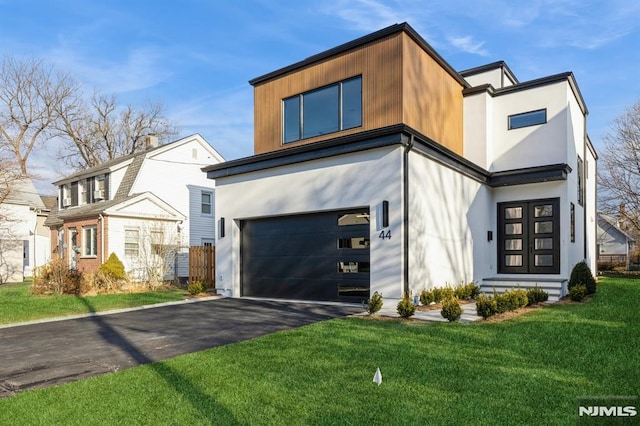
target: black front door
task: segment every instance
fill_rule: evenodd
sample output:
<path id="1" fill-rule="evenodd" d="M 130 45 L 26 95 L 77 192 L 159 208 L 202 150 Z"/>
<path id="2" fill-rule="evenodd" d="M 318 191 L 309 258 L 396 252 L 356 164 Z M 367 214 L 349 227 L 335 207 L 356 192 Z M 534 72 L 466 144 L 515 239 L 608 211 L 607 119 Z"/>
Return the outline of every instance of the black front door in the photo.
<path id="1" fill-rule="evenodd" d="M 498 255 L 499 273 L 556 274 L 560 272 L 560 231 L 559 198 L 550 199 L 502 203 L 498 204 Z"/>

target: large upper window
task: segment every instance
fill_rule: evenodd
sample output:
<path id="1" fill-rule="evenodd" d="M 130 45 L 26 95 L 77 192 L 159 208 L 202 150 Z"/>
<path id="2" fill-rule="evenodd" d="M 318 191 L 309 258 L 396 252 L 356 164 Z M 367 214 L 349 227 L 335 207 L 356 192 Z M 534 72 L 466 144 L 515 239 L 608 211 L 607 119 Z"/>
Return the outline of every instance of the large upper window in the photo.
<path id="1" fill-rule="evenodd" d="M 514 129 L 536 125 L 542 124 L 546 123 L 546 109 L 542 109 L 540 110 L 532 111 L 518 114 L 510 115 L 508 118 L 508 129 Z"/>
<path id="2" fill-rule="evenodd" d="M 359 76 L 283 100 L 283 141 L 287 143 L 362 126 L 362 78 Z"/>

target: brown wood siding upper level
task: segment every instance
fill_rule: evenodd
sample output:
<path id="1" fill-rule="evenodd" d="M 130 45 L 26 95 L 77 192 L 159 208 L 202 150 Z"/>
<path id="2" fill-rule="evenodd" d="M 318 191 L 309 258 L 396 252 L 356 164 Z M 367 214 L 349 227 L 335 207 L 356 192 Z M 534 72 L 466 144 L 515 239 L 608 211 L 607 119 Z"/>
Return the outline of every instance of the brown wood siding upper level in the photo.
<path id="1" fill-rule="evenodd" d="M 375 41 L 326 60 L 255 85 L 254 92 L 254 153 L 259 154 L 286 148 L 403 123 L 412 127 L 457 153 L 462 155 L 462 86 L 408 35 L 402 31 Z M 362 75 L 363 114 L 361 127 L 333 133 L 290 143 L 283 145 L 282 126 L 283 99 L 350 78 Z"/>
<path id="2" fill-rule="evenodd" d="M 405 35 L 403 47 L 403 103 L 404 109 L 403 122 L 456 153 L 463 156 L 463 86 L 438 64 L 409 37 Z"/>

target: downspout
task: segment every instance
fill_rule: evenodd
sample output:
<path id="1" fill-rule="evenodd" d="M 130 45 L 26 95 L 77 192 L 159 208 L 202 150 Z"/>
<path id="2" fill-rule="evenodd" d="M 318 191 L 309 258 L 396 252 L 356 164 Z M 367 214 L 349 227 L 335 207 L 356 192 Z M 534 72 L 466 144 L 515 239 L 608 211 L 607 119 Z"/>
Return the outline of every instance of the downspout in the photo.
<path id="1" fill-rule="evenodd" d="M 105 245 L 104 232 L 104 219 L 102 214 L 99 214 L 99 220 L 101 224 L 101 232 L 100 236 L 101 242 L 101 252 L 100 254 L 101 264 L 104 263 L 104 249 Z"/>
<path id="2" fill-rule="evenodd" d="M 410 135 L 408 142 L 405 145 L 405 149 L 403 155 L 403 232 L 403 249 L 404 253 L 403 260 L 403 291 L 405 295 L 409 296 L 409 167 L 409 154 L 414 145 L 414 135 Z"/>

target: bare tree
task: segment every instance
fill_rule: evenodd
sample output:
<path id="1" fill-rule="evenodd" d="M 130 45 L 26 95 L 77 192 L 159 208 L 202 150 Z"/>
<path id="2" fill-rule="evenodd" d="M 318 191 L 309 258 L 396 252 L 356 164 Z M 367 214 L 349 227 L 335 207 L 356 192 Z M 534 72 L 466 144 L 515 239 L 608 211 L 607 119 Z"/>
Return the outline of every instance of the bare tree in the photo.
<path id="1" fill-rule="evenodd" d="M 68 74 L 62 73 L 54 73 L 52 67 L 46 65 L 40 60 L 35 59 L 23 60 L 18 60 L 11 57 L 5 57 L 0 65 L 0 143 L 5 150 L 11 152 L 20 169 L 21 174 L 27 175 L 27 163 L 29 156 L 36 145 L 43 142 L 49 138 L 48 130 L 57 117 L 58 106 L 77 91 L 77 86 Z"/>
<path id="2" fill-rule="evenodd" d="M 154 134 L 162 141 L 177 134 L 176 128 L 164 115 L 163 105 L 156 103 L 150 103 L 140 110 L 130 105 L 120 107 L 115 96 L 95 92 L 88 103 L 78 96 L 60 105 L 57 129 L 66 141 L 57 157 L 74 170 L 94 166 L 115 158 L 145 150 L 145 135 Z"/>
<path id="3" fill-rule="evenodd" d="M 605 147 L 599 162 L 599 182 L 600 190 L 598 194 L 600 210 L 608 213 L 617 215 L 635 235 L 640 235 L 640 98 L 621 115 L 615 119 L 608 134 L 604 137 Z"/>

